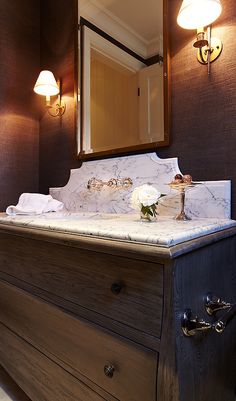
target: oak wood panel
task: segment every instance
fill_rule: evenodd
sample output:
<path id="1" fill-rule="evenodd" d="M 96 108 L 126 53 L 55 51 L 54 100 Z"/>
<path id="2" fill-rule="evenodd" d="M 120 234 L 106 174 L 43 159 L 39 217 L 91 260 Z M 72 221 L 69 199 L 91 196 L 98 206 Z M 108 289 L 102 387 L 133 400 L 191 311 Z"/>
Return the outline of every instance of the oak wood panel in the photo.
<path id="1" fill-rule="evenodd" d="M 37 241 L 0 234 L 0 270 L 72 302 L 88 309 L 152 335 L 158 337 L 161 331 L 163 292 L 163 266 L 147 262 L 97 253 L 62 245 L 52 244 L 42 241 Z M 123 286 L 120 294 L 114 295 L 111 290 L 111 285 L 115 282 L 121 282 Z"/>
<path id="2" fill-rule="evenodd" d="M 28 396 L 34 401 L 101 401 L 105 400 L 86 386 L 38 351 L 37 350 L 0 323 L 0 356 L 2 365 Z"/>
<path id="3" fill-rule="evenodd" d="M 205 314 L 203 306 L 203 292 L 212 291 L 230 301 L 235 303 L 236 285 L 236 229 L 231 229 L 196 240 L 190 241 L 174 248 L 173 255 L 179 256 L 173 261 L 166 262 L 164 268 L 164 303 L 162 332 L 160 342 L 160 354 L 157 379 L 157 401 L 209 401 L 213 395 L 215 401 L 234 401 L 235 385 L 235 322 L 232 322 L 222 336 L 217 336 L 215 332 L 205 336 L 198 335 L 194 338 L 184 338 L 180 328 L 180 322 L 181 314 L 186 307 L 190 307 L 201 317 L 209 318 Z M 4 246 L 15 245 L 9 239 L 9 232 L 15 233 L 14 239 L 22 243 L 22 235 L 26 236 L 24 244 L 25 248 L 33 242 L 41 243 L 31 238 L 47 238 L 47 241 L 40 241 L 48 244 L 49 238 L 61 244 L 67 244 L 67 249 L 76 249 L 79 253 L 81 247 L 89 247 L 91 256 L 100 252 L 92 252 L 93 246 L 97 251 L 101 245 L 100 254 L 104 256 L 104 252 L 112 252 L 111 248 L 105 246 L 109 241 L 95 239 L 81 238 L 72 235 L 55 233 L 25 228 L 5 227 L 2 230 L 2 236 L 6 235 L 6 242 L 2 241 L 0 247 L 4 252 Z M 10 319 L 12 314 L 10 310 L 20 303 L 14 298 L 14 304 L 8 300 L 13 296 L 5 293 L 2 314 L 6 313 L 6 319 Z M 23 266 L 25 262 L 22 256 L 23 249 L 20 247 L 17 269 L 21 270 L 22 266 L 19 262 L 23 260 Z M 18 321 L 20 326 L 21 320 L 15 317 L 22 312 L 17 308 L 18 312 L 14 314 L 14 324 Z M 58 362 L 72 373 L 72 368 L 67 364 L 62 364 L 62 359 Z M 7 253 L 3 253 L 2 263 L 8 258 Z M 49 246 L 44 249 L 47 254 L 51 253 Z M 154 259 L 155 252 L 150 251 L 150 256 Z M 129 252 L 129 247 L 124 247 L 124 253 Z M 114 252 L 123 248 L 121 243 Z M 23 283 L 30 288 L 27 289 L 31 291 L 31 284 Z M 6 273 L 2 273 L 3 277 L 11 277 Z M 9 254 L 15 249 L 11 246 L 9 250 Z M 143 246 L 149 252 L 150 246 Z M 41 251 L 37 257 L 42 258 Z M 44 290 L 38 288 L 39 294 Z M 31 304 L 28 312 L 32 311 Z M 48 296 L 52 295 L 48 291 Z M 62 256 L 59 252 L 58 257 Z"/>
<path id="4" fill-rule="evenodd" d="M 0 384 L 1 388 L 0 393 L 0 397 L 1 401 L 33 401 L 28 398 L 28 397 L 20 388 L 16 383 L 3 368 L 4 367 L 0 366 Z"/>
<path id="5" fill-rule="evenodd" d="M 98 325 L 102 328 L 109 328 L 110 331 L 115 333 L 144 346 L 154 351 L 159 352 L 160 350 L 160 339 L 130 327 L 92 311 L 89 310 L 64 299 L 40 288 L 34 286 L 7 274 L 0 271 L 0 279 L 9 283 L 31 294 L 60 308 L 66 312 L 80 317 L 80 319 L 85 319 L 86 321 L 90 321 Z"/>
<path id="6" fill-rule="evenodd" d="M 235 401 L 236 391 L 236 318 L 231 321 L 221 335 L 213 331 L 200 334 L 190 338 L 184 336 L 181 330 L 181 315 L 186 308 L 192 308 L 193 315 L 197 315 L 207 321 L 212 323 L 226 313 L 221 311 L 214 317 L 209 317 L 204 309 L 204 296 L 210 291 L 228 302 L 236 303 L 236 235 L 235 237 L 220 241 L 210 246 L 176 259 L 174 266 L 175 275 L 174 292 L 174 303 L 177 362 L 181 401 Z"/>
<path id="7" fill-rule="evenodd" d="M 5 325 L 45 353 L 53 355 L 79 372 L 116 397 L 124 401 L 136 400 L 141 401 L 155 401 L 157 361 L 157 354 L 147 349 L 135 345 L 100 329 L 93 325 L 80 321 L 56 308 L 29 295 L 5 283 L 0 282 L 0 319 Z M 105 376 L 103 370 L 105 365 L 112 365 L 116 368 L 112 379 Z"/>
<path id="8" fill-rule="evenodd" d="M 181 401 L 179 389 L 178 367 L 176 361 L 175 327 L 175 318 L 173 310 L 174 298 L 173 286 L 174 286 L 173 262 L 167 262 L 165 266 L 164 273 L 165 286 L 164 297 L 163 322 L 161 341 L 159 364 L 158 368 L 157 387 L 157 400 L 166 401 Z"/>

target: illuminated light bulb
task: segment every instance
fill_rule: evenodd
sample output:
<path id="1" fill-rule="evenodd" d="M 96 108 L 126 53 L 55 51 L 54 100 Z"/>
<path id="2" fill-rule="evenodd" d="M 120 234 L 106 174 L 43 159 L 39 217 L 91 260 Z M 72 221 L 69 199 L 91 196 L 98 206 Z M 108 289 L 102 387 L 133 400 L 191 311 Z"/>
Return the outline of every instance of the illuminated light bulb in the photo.
<path id="1" fill-rule="evenodd" d="M 222 6 L 220 0 L 183 0 L 177 19 L 178 25 L 185 29 L 197 29 L 200 27 L 204 27 L 209 25 L 213 23 L 220 15 L 222 11 Z"/>

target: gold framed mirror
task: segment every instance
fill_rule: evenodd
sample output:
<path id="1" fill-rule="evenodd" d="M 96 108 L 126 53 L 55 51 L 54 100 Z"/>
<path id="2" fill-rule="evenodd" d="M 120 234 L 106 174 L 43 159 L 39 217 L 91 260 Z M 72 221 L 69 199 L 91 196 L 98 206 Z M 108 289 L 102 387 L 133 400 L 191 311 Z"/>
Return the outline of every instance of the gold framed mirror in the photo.
<path id="1" fill-rule="evenodd" d="M 106 157 L 158 149 L 169 144 L 170 86 L 169 71 L 169 53 L 167 27 L 168 9 L 167 0 L 127 0 L 123 3 L 119 0 L 80 0 L 80 122 L 78 132 L 78 156 L 83 159 L 90 159 L 98 157 Z"/>

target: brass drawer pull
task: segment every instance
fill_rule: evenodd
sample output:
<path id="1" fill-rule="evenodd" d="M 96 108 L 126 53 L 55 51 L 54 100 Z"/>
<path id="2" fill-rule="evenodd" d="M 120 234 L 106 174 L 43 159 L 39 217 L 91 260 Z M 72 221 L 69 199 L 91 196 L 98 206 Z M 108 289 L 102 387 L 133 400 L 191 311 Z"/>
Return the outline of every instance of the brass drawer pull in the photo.
<path id="1" fill-rule="evenodd" d="M 104 373 L 107 377 L 112 378 L 114 373 L 115 369 L 113 365 L 105 365 L 104 368 Z"/>
<path id="2" fill-rule="evenodd" d="M 225 329 L 232 319 L 236 317 L 236 304 L 227 304 L 227 306 L 228 310 L 217 321 L 213 323 L 207 322 L 197 317 L 193 317 L 191 309 L 186 309 L 182 317 L 182 325 L 181 323 L 182 330 L 185 336 L 192 336 L 199 332 L 203 332 L 207 330 L 214 330 L 218 333 L 221 334 Z M 217 310 L 226 309 L 226 303 L 224 303 L 221 308 L 218 301 L 215 310 L 214 305 L 210 306 L 212 310 L 210 314 L 214 313 Z"/>
<path id="3" fill-rule="evenodd" d="M 111 292 L 116 295 L 120 294 L 120 291 L 121 293 L 123 287 L 124 287 L 123 283 L 119 282 L 114 282 L 111 286 Z"/>
<path id="4" fill-rule="evenodd" d="M 213 295 L 212 293 L 208 293 L 204 298 L 205 302 L 205 308 L 207 313 L 211 316 L 215 314 L 219 311 L 224 310 L 229 310 L 232 306 L 231 304 L 223 300 L 217 296 Z"/>

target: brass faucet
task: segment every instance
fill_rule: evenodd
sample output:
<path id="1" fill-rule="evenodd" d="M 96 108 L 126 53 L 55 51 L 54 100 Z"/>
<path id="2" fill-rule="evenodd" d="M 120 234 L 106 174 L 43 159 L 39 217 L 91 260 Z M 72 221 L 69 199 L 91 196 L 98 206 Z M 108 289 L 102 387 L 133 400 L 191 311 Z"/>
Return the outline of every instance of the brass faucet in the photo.
<path id="1" fill-rule="evenodd" d="M 89 189 L 93 189 L 99 191 L 105 186 L 106 186 L 113 189 L 129 189 L 133 184 L 131 178 L 121 178 L 115 179 L 117 178 L 111 178 L 109 181 L 105 182 L 99 179 L 97 179 L 94 177 L 88 181 L 87 188 Z"/>

